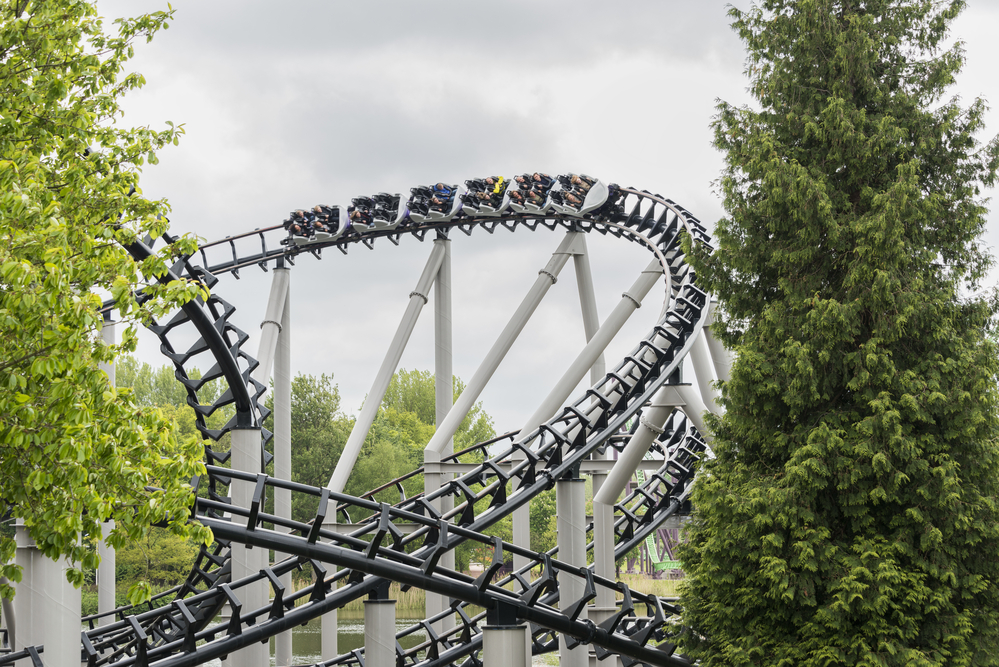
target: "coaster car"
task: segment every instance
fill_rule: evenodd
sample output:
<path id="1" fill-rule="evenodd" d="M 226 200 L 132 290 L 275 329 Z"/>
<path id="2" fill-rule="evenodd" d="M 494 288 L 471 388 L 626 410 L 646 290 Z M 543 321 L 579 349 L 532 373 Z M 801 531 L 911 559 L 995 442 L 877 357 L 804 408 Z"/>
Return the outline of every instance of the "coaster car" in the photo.
<path id="1" fill-rule="evenodd" d="M 550 194 L 557 181 L 546 174 L 540 173 L 527 173 L 514 177 L 510 190 L 511 202 L 510 208 L 518 213 L 525 213 L 537 215 L 544 215 L 551 207 L 552 199 Z M 515 190 L 512 185 L 516 185 Z"/>
<path id="2" fill-rule="evenodd" d="M 557 184 L 552 191 L 552 209 L 565 215 L 581 217 L 601 207 L 607 200 L 609 191 L 607 185 L 601 181 L 585 175 L 575 174 L 559 175 Z"/>
<path id="3" fill-rule="evenodd" d="M 399 212 L 401 197 L 398 193 L 394 194 L 382 192 L 374 195 L 372 198 L 374 205 L 372 211 L 372 221 L 375 229 L 393 229 L 398 225 L 401 219 Z"/>
<path id="4" fill-rule="evenodd" d="M 301 246 L 332 241 L 338 239 L 349 225 L 346 213 L 341 206 L 318 205 L 309 211 L 301 210 L 294 211 L 284 223 L 285 228 L 289 231 L 289 237 L 281 242 L 288 245 Z"/>
<path id="5" fill-rule="evenodd" d="M 368 231 L 373 225 L 373 219 L 371 213 L 374 203 L 371 197 L 360 196 L 351 199 L 351 205 L 347 207 L 347 218 L 348 226 L 358 234 L 362 234 Z"/>
<path id="6" fill-rule="evenodd" d="M 482 179 L 475 179 L 466 181 L 467 191 L 462 197 L 462 209 L 467 216 L 499 216 L 509 208 L 511 201 L 510 185 L 511 181 L 499 176 L 495 176 Z"/>
<path id="7" fill-rule="evenodd" d="M 467 189 L 463 186 L 439 183 L 433 186 L 419 186 L 411 189 L 411 196 L 407 206 L 409 219 L 417 223 L 447 221 L 451 219 L 461 211 L 462 203 L 462 196 Z"/>

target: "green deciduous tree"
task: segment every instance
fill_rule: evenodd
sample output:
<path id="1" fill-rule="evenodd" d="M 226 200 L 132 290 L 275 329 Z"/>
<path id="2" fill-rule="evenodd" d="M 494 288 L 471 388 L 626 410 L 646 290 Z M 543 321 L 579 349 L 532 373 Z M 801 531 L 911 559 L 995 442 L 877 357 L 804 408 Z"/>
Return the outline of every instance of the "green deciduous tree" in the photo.
<path id="1" fill-rule="evenodd" d="M 747 70 L 758 109 L 720 104 L 714 136 L 728 163 L 721 181 L 728 216 L 717 224 L 717 251 L 709 256 L 692 248 L 697 277 L 721 300 L 724 317 L 716 330 L 739 354 L 724 388 L 725 416 L 712 422 L 716 459 L 703 466 L 694 489 L 695 516 L 682 555 L 687 576 L 682 602 L 692 631 L 686 648 L 705 665 L 995 665 L 999 627 L 999 463 L 996 456 L 996 348 L 984 335 L 993 307 L 983 299 L 970 297 L 989 262 L 978 245 L 985 219 L 979 187 L 995 180 L 997 145 L 976 142 L 985 105 L 977 99 L 966 109 L 941 98 L 963 62 L 960 45 L 943 50 L 948 25 L 965 3 L 886 0 L 767 0 L 748 12 L 729 10 L 749 52 Z"/>
<path id="2" fill-rule="evenodd" d="M 346 442 L 354 421 L 342 412 L 340 393 L 331 376 L 323 374 L 318 377 L 301 374 L 293 377 L 291 391 L 291 431 L 292 477 L 294 481 L 317 487 L 324 487 L 327 483 Z M 303 494 L 292 494 L 292 518 L 299 521 L 308 521 L 315 515 L 317 503 Z M 273 393 L 267 397 L 267 405 L 273 410 Z M 273 430 L 273 416 L 264 425 Z"/>
<path id="3" fill-rule="evenodd" d="M 98 366 L 135 347 L 134 325 L 205 293 L 200 285 L 182 281 L 156 286 L 173 252 L 192 252 L 195 241 L 182 238 L 175 247 L 137 264 L 123 247 L 148 233 L 158 237 L 165 230 L 165 203 L 146 199 L 135 189 L 141 164 L 155 161 L 155 150 L 176 140 L 179 130 L 171 126 L 162 132 L 118 125 L 120 97 L 143 83 L 141 75 L 121 75 L 135 38 L 148 37 L 167 24 L 168 13 L 156 13 L 118 22 L 114 36 L 106 36 L 93 3 L 74 0 L 0 0 L 0 322 L 3 343 L 0 348 L 0 504 L 22 519 L 44 555 L 93 566 L 101 522 L 113 516 L 118 525 L 107 541 L 115 546 L 143 536 L 149 524 L 169 517 L 176 532 L 208 532 L 185 524 L 192 495 L 188 481 L 203 470 L 201 445 L 196 439 L 178 440 L 169 421 L 156 410 L 141 409 L 127 394 L 118 393 Z M 113 297 L 123 326 L 120 345 L 104 346 L 100 341 L 102 297 Z M 0 574 L 18 581 L 13 540 L 0 537 Z M 145 283 L 149 300 L 139 304 L 133 292 Z M 83 579 L 81 569 L 70 569 L 67 576 L 77 584 Z M 4 585 L 0 593 L 9 597 L 12 589 Z"/>
<path id="4" fill-rule="evenodd" d="M 430 371 L 400 369 L 393 377 L 383 399 L 382 406 L 386 408 L 392 407 L 401 412 L 413 412 L 422 423 L 432 425 L 436 424 L 435 377 Z M 496 436 L 492 419 L 484 410 L 481 402 L 475 404 L 459 425 L 454 438 L 454 451 L 460 451 Z M 459 377 L 453 377 L 453 401 L 457 399 L 466 387 Z"/>
<path id="5" fill-rule="evenodd" d="M 198 553 L 197 545 L 164 529 L 154 527 L 143 537 L 128 543 L 116 551 L 115 558 L 117 583 L 130 585 L 139 582 L 145 582 L 158 589 L 166 589 L 183 583 L 189 574 Z"/>

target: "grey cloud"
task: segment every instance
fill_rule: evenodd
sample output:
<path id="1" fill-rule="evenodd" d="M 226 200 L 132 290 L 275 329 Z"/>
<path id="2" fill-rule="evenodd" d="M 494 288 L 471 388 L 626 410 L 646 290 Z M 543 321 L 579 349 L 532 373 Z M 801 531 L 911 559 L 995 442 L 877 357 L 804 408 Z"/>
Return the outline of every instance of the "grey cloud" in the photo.
<path id="1" fill-rule="evenodd" d="M 713 50 L 738 48 L 733 36 L 718 27 L 729 25 L 724 3 L 696 3 L 685 0 L 640 0 L 621 5 L 591 2 L 569 5 L 518 0 L 498 4 L 457 1 L 351 3 L 313 0 L 278 4 L 258 0 L 201 2 L 176 0 L 177 20 L 197 24 L 194 30 L 184 30 L 184 49 L 251 58 L 256 54 L 355 54 L 379 50 L 390 43 L 413 49 L 436 49 L 456 52 L 472 50 L 492 54 L 498 69 L 515 62 L 523 66 L 551 63 L 581 65 L 617 49 L 665 54 L 675 58 L 700 58 Z M 110 15 L 162 8 L 159 2 L 102 1 L 100 7 Z"/>

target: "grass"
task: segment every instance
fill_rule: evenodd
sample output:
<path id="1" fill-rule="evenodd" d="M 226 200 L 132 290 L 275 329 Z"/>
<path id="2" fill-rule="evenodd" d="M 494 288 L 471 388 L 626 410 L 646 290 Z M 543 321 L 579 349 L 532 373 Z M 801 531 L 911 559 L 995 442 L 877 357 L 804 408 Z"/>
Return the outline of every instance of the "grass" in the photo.
<path id="1" fill-rule="evenodd" d="M 678 586 L 682 580 L 674 579 L 656 579 L 638 574 L 629 574 L 623 573 L 619 576 L 619 580 L 627 584 L 631 590 L 647 594 L 652 594 L 666 598 L 676 598 L 678 595 Z M 619 593 L 617 599 L 622 599 L 621 593 Z"/>
<path id="2" fill-rule="evenodd" d="M 421 589 L 412 588 L 407 591 L 402 591 L 400 584 L 393 582 L 389 588 L 389 599 L 397 600 L 396 611 L 411 611 L 418 612 L 422 615 L 425 609 L 425 592 Z M 340 609 L 350 612 L 363 612 L 364 597 L 350 602 Z M 306 582 L 296 583 L 296 591 L 304 588 L 311 587 L 312 583 Z M 303 596 L 297 600 L 297 604 L 303 604 L 309 600 L 308 596 Z"/>

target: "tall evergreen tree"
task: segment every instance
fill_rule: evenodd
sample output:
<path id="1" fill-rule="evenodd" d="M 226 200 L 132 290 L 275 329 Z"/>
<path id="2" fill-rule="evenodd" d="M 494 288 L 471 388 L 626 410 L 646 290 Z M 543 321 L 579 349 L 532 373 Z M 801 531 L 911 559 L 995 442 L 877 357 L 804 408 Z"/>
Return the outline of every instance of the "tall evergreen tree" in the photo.
<path id="1" fill-rule="evenodd" d="M 720 181 L 728 214 L 716 227 L 717 249 L 711 256 L 691 248 L 698 277 L 723 304 L 717 331 L 739 356 L 723 389 L 726 414 L 713 422 L 715 459 L 702 467 L 693 496 L 696 512 L 682 556 L 689 577 L 681 598 L 690 629 L 685 648 L 705 665 L 980 665 L 999 661 L 999 560 L 996 347 L 984 336 L 994 307 L 973 294 L 990 261 L 979 245 L 986 212 L 978 189 L 995 181 L 999 146 L 977 142 L 985 104 L 977 99 L 966 109 L 942 97 L 963 63 L 960 44 L 944 49 L 949 24 L 966 4 L 958 0 L 766 0 L 746 13 L 732 8 L 733 25 L 748 46 L 747 72 L 758 108 L 719 105 L 714 144 L 724 152 L 727 166 Z"/>

